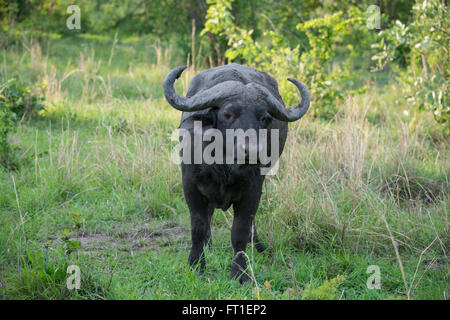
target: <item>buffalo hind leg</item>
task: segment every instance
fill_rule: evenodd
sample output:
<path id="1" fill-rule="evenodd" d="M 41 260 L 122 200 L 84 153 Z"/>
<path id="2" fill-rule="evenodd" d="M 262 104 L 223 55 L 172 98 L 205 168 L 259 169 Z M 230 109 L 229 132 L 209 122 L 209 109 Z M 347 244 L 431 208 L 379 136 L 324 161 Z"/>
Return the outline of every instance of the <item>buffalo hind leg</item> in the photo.
<path id="1" fill-rule="evenodd" d="M 250 233 L 249 242 L 254 244 L 258 252 L 261 253 L 265 251 L 266 250 L 266 246 L 261 242 L 260 242 L 254 220 L 252 224 L 252 229 Z"/>

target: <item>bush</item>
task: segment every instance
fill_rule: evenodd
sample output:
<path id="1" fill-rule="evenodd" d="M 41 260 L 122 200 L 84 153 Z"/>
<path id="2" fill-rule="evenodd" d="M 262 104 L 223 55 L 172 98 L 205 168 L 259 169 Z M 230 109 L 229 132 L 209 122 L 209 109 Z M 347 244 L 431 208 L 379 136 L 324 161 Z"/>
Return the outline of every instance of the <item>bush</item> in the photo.
<path id="1" fill-rule="evenodd" d="M 384 68 L 389 62 L 393 62 L 399 73 L 399 80 L 403 85 L 403 90 L 416 114 L 412 124 L 416 124 L 418 119 L 423 112 L 431 113 L 435 119 L 444 129 L 448 135 L 450 127 L 449 78 L 450 63 L 448 57 L 448 49 L 450 45 L 450 37 L 449 26 L 450 20 L 448 8 L 441 0 L 417 0 L 413 8 L 413 16 L 412 21 L 408 26 L 397 20 L 390 29 L 383 30 L 379 35 L 379 42 L 373 46 L 378 49 L 379 53 L 371 58 L 378 61 L 378 69 Z M 399 69 L 406 64 L 407 69 Z"/>
<path id="2" fill-rule="evenodd" d="M 12 79 L 0 85 L 0 165 L 9 169 L 15 169 L 18 164 L 13 153 L 14 149 L 8 142 L 8 134 L 14 131 L 18 122 L 24 119 L 32 117 L 37 115 L 39 111 L 46 107 L 40 103 L 43 99 L 42 97 L 32 94 L 30 88 L 19 84 L 14 80 Z"/>
<path id="3" fill-rule="evenodd" d="M 345 42 L 344 36 L 350 33 L 357 34 L 371 38 L 365 25 L 364 13 L 355 7 L 348 9 L 349 16 L 347 17 L 341 12 L 308 21 L 297 25 L 297 29 L 305 35 L 308 43 L 291 47 L 287 38 L 281 33 L 277 31 L 266 31 L 258 41 L 253 39 L 253 30 L 246 30 L 235 25 L 231 12 L 232 0 L 215 0 L 209 1 L 210 5 L 207 13 L 205 27 L 202 34 L 213 34 L 228 39 L 228 48 L 224 56 L 230 61 L 243 62 L 254 67 L 260 68 L 279 80 L 283 80 L 289 77 L 297 78 L 306 85 L 311 92 L 311 96 L 314 106 L 311 111 L 316 117 L 331 119 L 335 114 L 339 104 L 347 94 L 353 92 L 354 83 L 352 79 L 356 76 L 349 64 L 340 64 L 330 72 L 332 59 L 336 52 L 336 45 Z M 297 104 L 298 95 L 295 88 L 284 81 L 279 84 L 281 93 L 287 105 Z M 354 50 L 352 45 L 344 46 L 349 51 L 342 54 L 350 56 Z"/>

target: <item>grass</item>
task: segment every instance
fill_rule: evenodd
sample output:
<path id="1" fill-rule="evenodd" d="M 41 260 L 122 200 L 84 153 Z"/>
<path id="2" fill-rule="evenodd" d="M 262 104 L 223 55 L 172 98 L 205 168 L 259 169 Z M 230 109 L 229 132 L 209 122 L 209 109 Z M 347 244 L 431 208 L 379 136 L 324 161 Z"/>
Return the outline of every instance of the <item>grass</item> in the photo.
<path id="1" fill-rule="evenodd" d="M 4 299 L 283 299 L 408 299 L 448 299 L 449 142 L 436 128 L 432 118 L 424 115 L 411 126 L 413 115 L 394 82 L 378 88 L 373 82 L 365 95 L 348 97 L 333 122 L 320 122 L 307 117 L 291 125 L 286 149 L 281 159 L 279 173 L 267 180 L 256 220 L 262 240 L 272 248 L 271 253 L 258 254 L 250 245 L 247 250 L 253 285 L 240 286 L 229 278 L 232 253 L 230 239 L 232 212 L 216 211 L 213 220 L 213 245 L 206 250 L 207 268 L 202 277 L 189 269 L 187 263 L 190 243 L 188 210 L 182 194 L 180 168 L 169 160 L 174 145 L 169 136 L 178 124 L 180 113 L 169 106 L 163 97 L 161 84 L 169 69 L 185 63 L 173 46 L 146 38 L 119 39 L 88 36 L 69 38 L 21 33 L 1 39 L 1 82 L 13 78 L 30 85 L 42 84 L 39 90 L 46 98 L 47 109 L 38 119 L 21 122 L 10 141 L 19 148 L 20 167 L 17 171 L 0 170 L 0 297 Z M 81 268 L 81 289 L 71 291 L 66 288 L 66 269 L 72 263 Z M 380 268 L 381 289 L 369 289 L 367 268 L 374 264 Z M 191 66 L 177 83 L 177 92 L 186 92 L 189 81 L 202 67 Z"/>

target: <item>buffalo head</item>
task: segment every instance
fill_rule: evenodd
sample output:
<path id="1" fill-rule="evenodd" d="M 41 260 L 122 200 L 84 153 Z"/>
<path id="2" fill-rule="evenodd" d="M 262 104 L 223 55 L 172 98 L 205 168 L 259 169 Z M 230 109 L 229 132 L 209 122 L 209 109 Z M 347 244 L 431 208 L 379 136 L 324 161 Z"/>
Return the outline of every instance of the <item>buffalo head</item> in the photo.
<path id="1" fill-rule="evenodd" d="M 203 89 L 188 97 L 179 96 L 174 89 L 174 81 L 180 77 L 186 66 L 181 66 L 171 71 L 167 76 L 164 82 L 164 93 L 167 100 L 172 107 L 185 113 L 184 119 L 190 114 L 193 121 L 201 121 L 203 130 L 213 128 L 221 131 L 224 141 L 223 146 L 227 145 L 229 137 L 225 134 L 227 130 L 235 130 L 237 135 L 232 137 L 234 146 L 234 160 L 238 160 L 237 156 L 242 152 L 246 161 L 250 156 L 258 153 L 267 146 L 267 140 L 261 142 L 259 134 L 254 140 L 248 133 L 252 130 L 257 133 L 262 129 L 273 129 L 272 123 L 274 119 L 283 122 L 291 122 L 300 119 L 308 110 L 310 103 L 309 93 L 305 86 L 295 79 L 287 79 L 299 89 L 301 100 L 295 108 L 286 108 L 280 97 L 276 97 L 267 87 L 257 82 L 246 79 L 244 74 L 233 77 L 233 72 L 229 77 L 225 77 L 219 82 L 212 82 L 210 86 L 203 84 Z"/>

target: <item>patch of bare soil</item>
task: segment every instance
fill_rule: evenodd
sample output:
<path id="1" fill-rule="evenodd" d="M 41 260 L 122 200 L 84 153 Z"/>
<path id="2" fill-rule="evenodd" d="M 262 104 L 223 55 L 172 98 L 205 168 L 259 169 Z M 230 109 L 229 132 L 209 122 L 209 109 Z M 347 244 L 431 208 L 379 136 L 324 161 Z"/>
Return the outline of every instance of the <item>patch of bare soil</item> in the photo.
<path id="1" fill-rule="evenodd" d="M 85 253 L 92 253 L 104 251 L 106 249 L 115 249 L 127 252 L 152 249 L 151 250 L 156 251 L 161 247 L 173 245 L 178 246 L 188 242 L 188 238 L 189 230 L 183 226 L 173 222 L 170 222 L 156 228 L 151 228 L 146 224 L 139 226 L 134 226 L 128 230 L 109 233 L 94 233 L 82 232 L 70 238 L 71 241 L 80 241 L 81 245 L 79 251 Z"/>

